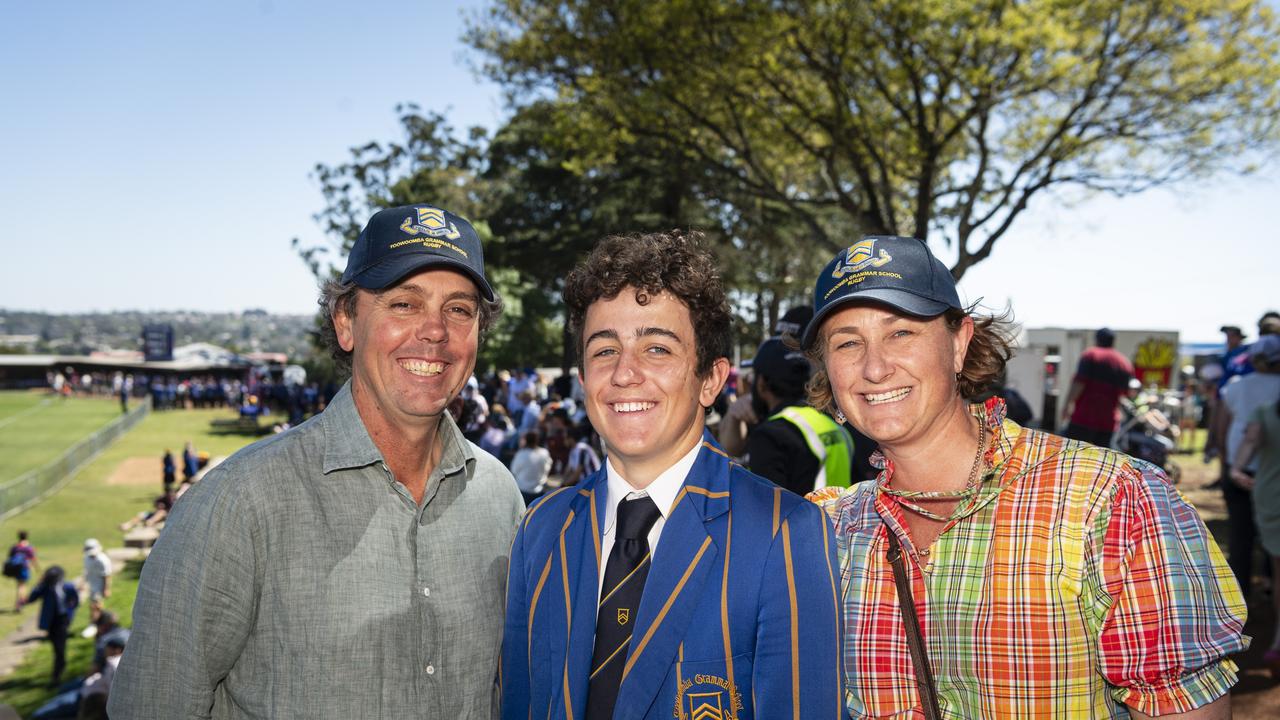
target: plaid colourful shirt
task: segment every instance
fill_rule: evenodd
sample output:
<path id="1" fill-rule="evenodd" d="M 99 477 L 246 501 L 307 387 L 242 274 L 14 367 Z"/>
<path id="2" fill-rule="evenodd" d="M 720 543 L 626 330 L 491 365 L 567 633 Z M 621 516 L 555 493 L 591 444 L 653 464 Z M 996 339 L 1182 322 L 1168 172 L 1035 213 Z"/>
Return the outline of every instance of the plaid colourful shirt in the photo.
<path id="1" fill-rule="evenodd" d="M 890 565 L 886 558 L 886 532 L 892 529 L 901 541 L 943 713 L 948 718 L 1127 718 L 1129 713 L 1122 703 L 1152 715 L 1187 711 L 1223 696 L 1236 681 L 1236 666 L 1227 656 L 1248 647 L 1242 632 L 1247 610 L 1237 585 L 1201 519 L 1157 468 L 1121 454 L 1021 427 L 1005 419 L 1003 402 L 994 399 L 970 409 L 992 436 L 979 491 L 925 553 L 915 550 L 905 529 L 903 509 L 881 489 L 893 478 L 893 464 L 876 457 L 883 471 L 877 481 L 861 483 L 836 498 L 817 496 L 836 524 L 844 613 L 843 648 L 848 710 L 853 718 L 923 717 Z"/>

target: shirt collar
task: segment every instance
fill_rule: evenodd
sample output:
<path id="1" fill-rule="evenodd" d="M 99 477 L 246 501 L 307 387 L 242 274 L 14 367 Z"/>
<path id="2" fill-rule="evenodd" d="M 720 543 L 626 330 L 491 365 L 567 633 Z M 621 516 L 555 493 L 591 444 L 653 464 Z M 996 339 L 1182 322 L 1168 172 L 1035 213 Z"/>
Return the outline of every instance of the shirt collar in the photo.
<path id="1" fill-rule="evenodd" d="M 1006 467 L 1022 430 L 1016 423 L 1006 420 L 1006 407 L 1004 401 L 996 395 L 981 403 L 969 404 L 969 412 L 979 423 L 985 426 L 988 438 L 981 467 L 977 493 L 957 517 L 966 517 L 986 505 L 1014 480 L 1021 477 L 1020 468 Z M 882 470 L 876 482 L 877 490 L 888 487 L 894 472 L 894 465 L 877 449 L 871 456 L 871 465 Z M 890 496 L 877 492 L 878 502 L 890 502 Z"/>
<path id="2" fill-rule="evenodd" d="M 326 446 L 322 472 L 327 474 L 336 470 L 356 468 L 382 462 L 383 456 L 369 435 L 355 405 L 348 380 L 321 414 L 320 419 L 324 424 Z M 446 478 L 464 470 L 469 479 L 474 470 L 475 456 L 450 414 L 445 412 L 439 425 L 438 438 L 442 443 L 441 456 L 436 471 Z"/>
<path id="3" fill-rule="evenodd" d="M 471 444 L 467 441 L 450 413 L 446 411 L 442 416 L 438 429 L 438 439 L 442 444 L 441 455 L 435 471 L 443 477 L 449 477 L 461 472 L 465 472 L 466 477 L 470 478 L 473 474 L 476 461 Z"/>
<path id="4" fill-rule="evenodd" d="M 319 416 L 324 425 L 325 443 L 325 455 L 322 470 L 326 475 L 335 470 L 361 467 L 381 462 L 383 458 L 367 431 L 355 406 L 349 380 L 342 387 Z"/>
<path id="5" fill-rule="evenodd" d="M 646 495 L 652 498 L 663 518 L 666 519 L 678 494 L 703 447 L 699 441 L 689 452 L 660 474 L 643 490 L 638 491 L 623 478 L 610 459 L 606 459 L 606 467 L 608 486 L 608 500 L 605 510 L 605 531 L 611 528 L 615 519 L 617 504 L 631 494 Z"/>
<path id="6" fill-rule="evenodd" d="M 1006 418 L 1006 406 L 1003 400 L 997 396 L 993 396 L 984 403 L 971 405 L 971 411 L 978 420 L 986 424 L 991 440 L 988 444 L 984 460 L 987 467 L 993 469 L 1002 467 L 1013 453 L 1014 448 L 1023 433 L 1021 426 Z"/>

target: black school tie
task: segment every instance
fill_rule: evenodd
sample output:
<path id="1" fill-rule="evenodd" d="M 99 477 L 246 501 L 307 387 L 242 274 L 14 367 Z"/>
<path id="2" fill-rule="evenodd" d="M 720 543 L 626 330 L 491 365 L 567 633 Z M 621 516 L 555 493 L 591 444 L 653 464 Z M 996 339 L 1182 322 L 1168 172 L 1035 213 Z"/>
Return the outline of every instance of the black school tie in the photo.
<path id="1" fill-rule="evenodd" d="M 615 541 L 607 561 L 599 606 L 585 720 L 608 720 L 612 718 L 635 621 L 650 563 L 650 550 L 646 536 L 660 515 L 658 508 L 650 497 L 644 496 L 629 500 L 624 500 L 618 504 Z"/>

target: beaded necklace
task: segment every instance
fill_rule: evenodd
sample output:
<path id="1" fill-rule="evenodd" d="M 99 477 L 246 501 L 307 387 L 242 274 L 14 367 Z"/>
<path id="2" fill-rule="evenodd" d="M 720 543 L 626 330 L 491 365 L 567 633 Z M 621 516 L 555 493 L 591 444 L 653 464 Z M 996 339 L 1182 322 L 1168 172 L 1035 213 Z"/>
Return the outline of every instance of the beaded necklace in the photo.
<path id="1" fill-rule="evenodd" d="M 978 443 L 972 467 L 965 488 L 959 492 L 947 491 L 900 490 L 886 486 L 882 488 L 883 492 L 897 499 L 901 506 L 924 517 L 937 521 L 946 522 L 956 517 L 964 508 L 967 502 L 975 496 L 978 490 L 978 477 L 986 442 L 987 428 L 985 423 L 980 422 Z M 911 500 L 953 500 L 959 503 L 949 516 L 944 516 L 929 510 L 919 505 Z"/>

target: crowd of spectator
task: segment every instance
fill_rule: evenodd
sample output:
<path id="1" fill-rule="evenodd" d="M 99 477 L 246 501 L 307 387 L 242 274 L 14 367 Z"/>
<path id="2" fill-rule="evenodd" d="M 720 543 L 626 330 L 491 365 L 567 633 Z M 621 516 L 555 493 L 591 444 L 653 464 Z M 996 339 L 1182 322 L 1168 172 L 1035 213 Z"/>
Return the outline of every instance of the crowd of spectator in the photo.
<path id="1" fill-rule="evenodd" d="M 111 592 L 112 562 L 97 539 L 88 537 L 84 544 L 83 574 L 73 581 L 60 565 L 46 567 L 28 594 L 24 592 L 25 582 L 38 567 L 35 551 L 25 531 L 20 531 L 5 563 L 5 575 L 16 580 L 18 585 L 18 609 L 25 605 L 38 604 L 38 626 L 45 634 L 52 648 L 53 660 L 48 687 L 56 689 L 56 695 L 32 714 L 33 720 L 54 720 L 59 718 L 93 720 L 106 717 L 105 707 L 115 670 L 130 635 L 130 630 L 121 626 L 117 615 L 103 607 Z M 88 674 L 66 681 L 67 647 L 71 628 L 77 611 L 86 601 L 89 609 L 89 623 L 81 636 L 94 639 L 94 653 Z"/>
<path id="2" fill-rule="evenodd" d="M 129 402 L 150 397 L 153 411 L 200 408 L 233 408 L 243 415 L 278 415 L 293 425 L 322 409 L 340 389 L 336 383 L 286 383 L 263 373 L 251 372 L 247 380 L 214 376 L 210 374 L 182 375 L 94 371 L 81 373 L 71 366 L 61 371 L 49 371 L 47 381 L 52 393 L 60 396 L 117 397 L 126 410 Z"/>
<path id="3" fill-rule="evenodd" d="M 573 484 L 600 466 L 603 448 L 586 415 L 582 385 L 575 370 L 548 383 L 534 368 L 523 368 L 510 371 L 506 370 L 471 378 L 451 409 L 466 437 L 500 460 L 510 468 L 527 502 L 531 502 L 550 488 Z"/>
<path id="4" fill-rule="evenodd" d="M 106 706 L 115 672 L 130 636 L 130 629 L 121 626 L 115 613 L 103 609 L 92 618 L 84 636 L 94 638 L 94 651 L 89 670 L 84 676 L 75 678 L 63 683 L 60 678 L 50 686 L 58 688 L 55 696 L 34 712 L 31 720 L 54 720 L 63 719 L 96 720 L 107 717 Z M 70 613 L 64 621 L 69 625 L 71 617 Z M 74 613 L 74 606 L 69 612 Z M 63 642 L 65 647 L 65 630 Z"/>

